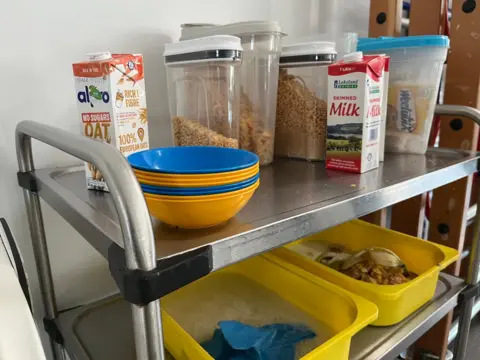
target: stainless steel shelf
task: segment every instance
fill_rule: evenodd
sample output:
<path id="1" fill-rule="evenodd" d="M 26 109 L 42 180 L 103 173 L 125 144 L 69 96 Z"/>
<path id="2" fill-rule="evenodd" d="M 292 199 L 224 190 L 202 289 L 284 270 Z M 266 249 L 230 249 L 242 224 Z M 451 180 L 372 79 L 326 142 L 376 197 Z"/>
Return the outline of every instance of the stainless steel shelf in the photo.
<path id="1" fill-rule="evenodd" d="M 325 170 L 324 164 L 290 160 L 275 160 L 274 164 L 261 169 L 261 185 L 248 205 L 233 219 L 224 225 L 198 231 L 187 231 L 169 227 L 154 220 L 154 229 L 156 240 L 157 259 L 166 259 L 188 254 L 195 250 L 204 249 L 211 258 L 212 271 L 280 246 L 307 235 L 364 215 L 472 174 L 478 170 L 479 154 L 461 151 L 431 149 L 424 155 L 388 154 L 380 168 L 361 175 Z M 101 253 L 106 257 L 108 248 L 113 241 L 122 247 L 122 236 L 111 194 L 85 190 L 83 167 L 70 168 L 35 170 L 35 176 L 39 184 L 39 195 L 45 200 L 95 247 Z"/>
<path id="2" fill-rule="evenodd" d="M 439 280 L 434 298 L 429 302 L 402 322 L 393 326 L 387 327 L 368 327 L 362 331 L 353 338 L 350 353 L 350 360 L 393 360 L 402 352 L 411 345 L 456 306 L 458 301 L 458 296 L 462 290 L 466 288 L 466 283 L 461 279 L 442 273 Z"/>
<path id="3" fill-rule="evenodd" d="M 129 304 L 117 297 L 112 297 L 87 306 L 77 308 L 60 314 L 57 320 L 57 324 L 64 337 L 66 350 L 73 360 L 102 360 L 106 359 L 127 360 L 134 359 L 135 353 L 132 323 Z M 423 334 L 454 307 L 457 303 L 458 294 L 466 287 L 464 280 L 441 273 L 435 296 L 431 301 L 400 324 L 389 327 L 368 327 L 353 338 L 350 353 L 350 360 L 356 360 L 393 359 Z"/>

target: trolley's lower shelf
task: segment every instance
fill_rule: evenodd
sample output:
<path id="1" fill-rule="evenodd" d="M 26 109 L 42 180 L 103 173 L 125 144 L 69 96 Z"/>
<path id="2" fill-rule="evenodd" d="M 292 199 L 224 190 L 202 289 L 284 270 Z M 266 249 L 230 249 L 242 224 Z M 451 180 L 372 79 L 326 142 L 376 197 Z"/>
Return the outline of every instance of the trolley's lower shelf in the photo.
<path id="1" fill-rule="evenodd" d="M 131 360 L 135 358 L 131 312 L 129 304 L 118 297 L 112 297 L 89 305 L 62 312 L 56 322 L 64 338 L 65 347 L 72 360 L 103 360 L 107 359 L 124 360 Z M 368 327 L 353 338 L 350 354 L 350 359 L 355 360 L 393 359 L 409 346 L 451 310 L 456 306 L 459 294 L 466 286 L 464 280 L 442 273 L 439 280 L 434 298 L 428 303 L 404 321 L 394 326 L 388 327 Z"/>

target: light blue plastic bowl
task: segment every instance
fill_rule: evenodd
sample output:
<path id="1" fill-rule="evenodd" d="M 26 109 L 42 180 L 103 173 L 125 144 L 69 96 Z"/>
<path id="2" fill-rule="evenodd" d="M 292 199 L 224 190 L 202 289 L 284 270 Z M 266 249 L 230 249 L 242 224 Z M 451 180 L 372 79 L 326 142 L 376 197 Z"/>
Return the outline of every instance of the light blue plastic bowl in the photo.
<path id="1" fill-rule="evenodd" d="M 132 154 L 127 158 L 131 166 L 136 169 L 151 172 L 175 174 L 200 174 L 221 173 L 245 169 L 255 165 L 259 160 L 258 156 L 248 151 L 239 149 L 204 146 L 183 146 L 179 147 L 157 148 L 139 152 Z"/>

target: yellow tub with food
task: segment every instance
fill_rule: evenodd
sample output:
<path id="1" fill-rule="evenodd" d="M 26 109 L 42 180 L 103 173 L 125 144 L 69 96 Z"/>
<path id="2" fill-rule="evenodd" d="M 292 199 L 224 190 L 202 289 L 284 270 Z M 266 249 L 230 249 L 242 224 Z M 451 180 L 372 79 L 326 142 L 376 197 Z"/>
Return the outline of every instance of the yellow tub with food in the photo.
<path id="1" fill-rule="evenodd" d="M 377 318 L 378 310 L 373 303 L 299 269 L 271 254 L 267 254 L 246 260 L 211 274 L 166 296 L 161 300 L 165 342 L 168 350 L 177 360 L 212 360 L 212 356 L 199 344 L 210 339 L 219 321 L 234 320 L 253 326 L 261 326 L 275 323 L 300 324 L 305 325 L 317 334 L 314 338 L 300 342 L 295 347 L 296 359 L 309 360 L 348 360 L 351 337 Z"/>
<path id="2" fill-rule="evenodd" d="M 298 267 L 298 271 L 306 271 L 365 298 L 376 304 L 379 309 L 379 318 L 371 325 L 382 326 L 388 326 L 398 323 L 431 299 L 434 295 L 440 271 L 455 261 L 459 255 L 458 251 L 450 248 L 364 222 L 358 220 L 354 220 L 300 240 L 271 252 Z M 335 262 L 335 257 L 343 262 L 332 263 L 328 266 L 320 262 L 336 247 L 342 247 L 352 254 L 365 255 L 364 249 L 386 249 L 394 252 L 403 262 L 406 267 L 390 269 L 372 266 L 368 270 L 364 267 L 372 265 L 371 261 L 362 262 L 348 261 L 348 255 L 342 259 L 342 252 L 331 257 Z M 326 248 L 328 243 L 330 247 L 326 254 L 318 255 Z M 359 280 L 350 276 L 356 276 Z"/>

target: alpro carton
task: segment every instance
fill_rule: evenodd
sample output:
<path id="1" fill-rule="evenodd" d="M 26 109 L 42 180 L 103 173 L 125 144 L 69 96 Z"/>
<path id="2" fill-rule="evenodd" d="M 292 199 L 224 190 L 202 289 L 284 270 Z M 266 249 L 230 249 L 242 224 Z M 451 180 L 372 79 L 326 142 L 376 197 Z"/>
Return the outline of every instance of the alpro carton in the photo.
<path id="1" fill-rule="evenodd" d="M 328 71 L 328 103 L 326 168 L 361 173 L 378 167 L 380 144 L 379 138 L 382 112 L 382 75 L 384 70 L 385 56 L 369 56 L 364 58 L 361 52 L 346 55 L 343 61 L 329 66 Z"/>
<path id="2" fill-rule="evenodd" d="M 104 142 L 116 147 L 125 156 L 149 148 L 143 57 L 137 54 L 111 54 L 107 52 L 90 54 L 88 61 L 73 64 L 73 70 L 75 81 L 76 97 L 81 125 L 82 134 L 96 140 Z M 92 164 L 85 163 L 87 188 L 108 191 L 107 185 L 100 171 Z"/>

